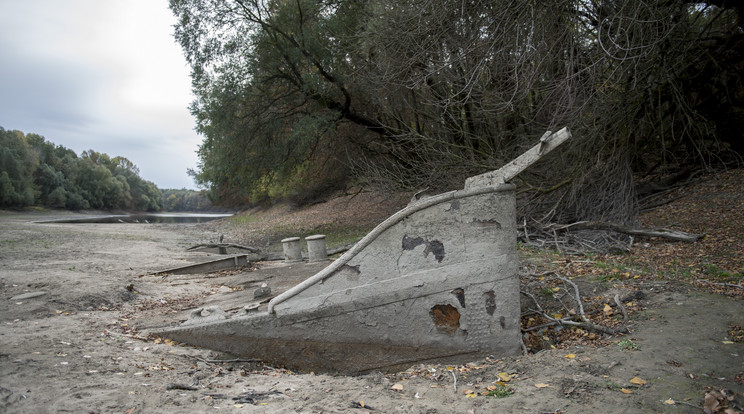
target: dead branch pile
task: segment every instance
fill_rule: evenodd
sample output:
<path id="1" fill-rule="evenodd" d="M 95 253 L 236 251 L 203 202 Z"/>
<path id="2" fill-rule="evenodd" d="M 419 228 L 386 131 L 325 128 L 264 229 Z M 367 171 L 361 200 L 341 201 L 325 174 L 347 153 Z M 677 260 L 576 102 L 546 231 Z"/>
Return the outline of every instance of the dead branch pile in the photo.
<path id="1" fill-rule="evenodd" d="M 542 223 L 536 222 L 528 223 L 527 219 L 523 219 L 523 223 L 519 228 L 519 241 L 528 247 L 541 248 L 552 248 L 560 252 L 570 254 L 580 254 L 588 252 L 603 252 L 614 251 L 629 252 L 636 238 L 660 238 L 671 241 L 692 242 L 700 240 L 706 234 L 693 234 L 678 230 L 663 228 L 642 228 L 598 221 L 583 221 L 570 224 Z"/>
<path id="2" fill-rule="evenodd" d="M 633 296 L 621 299 L 617 294 L 603 299 L 591 301 L 581 295 L 579 286 L 573 281 L 562 275 L 560 271 L 549 271 L 541 273 L 533 273 L 523 269 L 520 276 L 521 311 L 523 341 L 531 344 L 530 349 L 541 349 L 532 339 L 546 338 L 549 332 L 554 334 L 558 331 L 568 328 L 580 329 L 584 331 L 593 332 L 592 336 L 611 336 L 628 333 L 627 327 L 623 326 L 628 320 L 628 312 L 624 304 L 633 300 Z M 527 352 L 528 346 L 522 348 Z"/>

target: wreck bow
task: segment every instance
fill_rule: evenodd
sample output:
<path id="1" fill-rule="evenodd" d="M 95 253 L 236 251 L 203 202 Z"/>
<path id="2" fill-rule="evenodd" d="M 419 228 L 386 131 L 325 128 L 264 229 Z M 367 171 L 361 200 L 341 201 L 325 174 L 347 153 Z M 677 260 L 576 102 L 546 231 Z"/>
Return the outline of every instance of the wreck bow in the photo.
<path id="1" fill-rule="evenodd" d="M 160 330 L 156 334 L 178 341 L 306 370 L 356 372 L 397 367 L 417 362 L 443 360 L 454 363 L 469 360 L 481 355 L 508 355 L 518 353 L 520 348 L 518 259 L 516 249 L 515 186 L 505 182 L 570 136 L 566 128 L 554 134 L 546 134 L 529 157 L 522 156 L 500 170 L 468 179 L 464 189 L 417 200 L 387 219 L 331 265 L 270 301 L 267 312 L 228 315 L 218 310 L 207 317 L 196 311 L 184 325 Z"/>

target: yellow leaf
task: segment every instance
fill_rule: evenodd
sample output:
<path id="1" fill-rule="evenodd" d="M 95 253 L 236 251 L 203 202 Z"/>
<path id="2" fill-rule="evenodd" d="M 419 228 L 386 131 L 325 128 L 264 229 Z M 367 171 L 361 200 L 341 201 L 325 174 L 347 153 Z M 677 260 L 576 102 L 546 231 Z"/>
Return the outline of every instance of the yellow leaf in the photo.
<path id="1" fill-rule="evenodd" d="M 470 393 L 465 396 L 467 398 L 476 398 L 477 394 L 475 393 Z"/>
<path id="2" fill-rule="evenodd" d="M 243 404 L 236 404 L 238 403 L 234 404 L 234 407 L 239 408 L 241 408 L 245 405 Z"/>
<path id="3" fill-rule="evenodd" d="M 677 403 L 672 399 L 671 398 L 669 399 L 664 401 L 664 404 L 669 405 L 674 405 Z"/>
<path id="4" fill-rule="evenodd" d="M 613 313 L 613 309 L 607 304 L 605 304 L 603 310 L 604 313 L 608 315 L 611 315 Z"/>
<path id="5" fill-rule="evenodd" d="M 621 388 L 621 390 L 620 391 L 626 394 L 631 394 L 634 392 L 630 390 L 625 388 Z"/>
<path id="6" fill-rule="evenodd" d="M 543 383 L 539 383 L 534 385 L 536 386 L 534 387 L 541 388 L 546 388 L 551 386 L 548 384 Z"/>
<path id="7" fill-rule="evenodd" d="M 559 287 L 554 287 L 552 290 L 555 292 L 558 292 L 562 289 Z"/>
<path id="8" fill-rule="evenodd" d="M 392 390 L 397 391 L 402 391 L 403 389 L 403 385 L 400 383 L 395 383 L 391 388 Z"/>
<path id="9" fill-rule="evenodd" d="M 722 341 L 723 344 L 734 344 L 734 342 L 732 341 Z"/>
<path id="10" fill-rule="evenodd" d="M 576 355 L 574 354 L 568 354 L 563 357 L 567 359 L 572 359 L 576 358 Z"/>
<path id="11" fill-rule="evenodd" d="M 511 380 L 513 376 L 514 375 L 509 374 L 505 372 L 502 372 L 498 374 L 498 377 L 500 381 L 507 382 Z"/>
<path id="12" fill-rule="evenodd" d="M 560 319 L 562 316 L 562 314 L 560 313 L 556 313 L 555 315 L 554 313 L 554 318 L 556 319 Z"/>
<path id="13" fill-rule="evenodd" d="M 643 385 L 647 384 L 647 381 L 642 379 L 638 377 L 633 377 L 629 382 L 633 384 L 639 385 Z"/>
<path id="14" fill-rule="evenodd" d="M 359 404 L 362 408 L 365 408 L 365 405 L 364 401 L 360 401 Z"/>

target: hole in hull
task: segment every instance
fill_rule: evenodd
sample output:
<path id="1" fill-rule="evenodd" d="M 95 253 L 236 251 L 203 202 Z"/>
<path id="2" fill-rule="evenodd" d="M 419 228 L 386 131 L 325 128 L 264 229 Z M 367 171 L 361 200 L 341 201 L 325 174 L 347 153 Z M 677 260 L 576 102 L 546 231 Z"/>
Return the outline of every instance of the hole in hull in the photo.
<path id="1" fill-rule="evenodd" d="M 434 323 L 438 330 L 451 334 L 455 333 L 459 327 L 459 323 L 460 315 L 456 308 L 450 305 L 436 305 L 430 309 L 430 314 Z"/>

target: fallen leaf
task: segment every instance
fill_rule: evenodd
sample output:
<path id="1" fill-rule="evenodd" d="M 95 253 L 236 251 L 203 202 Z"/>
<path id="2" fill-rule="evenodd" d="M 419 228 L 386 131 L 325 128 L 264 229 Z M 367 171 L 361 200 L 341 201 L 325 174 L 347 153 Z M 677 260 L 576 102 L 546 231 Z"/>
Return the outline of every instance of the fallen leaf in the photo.
<path id="1" fill-rule="evenodd" d="M 513 377 L 514 376 L 505 372 L 502 372 L 498 374 L 498 377 L 500 381 L 506 382 L 510 381 Z"/>
<path id="2" fill-rule="evenodd" d="M 736 342 L 726 340 L 721 342 L 724 344 L 733 344 Z"/>
<path id="3" fill-rule="evenodd" d="M 605 304 L 603 310 L 604 313 L 608 316 L 613 314 L 613 309 L 607 304 Z"/>
<path id="4" fill-rule="evenodd" d="M 241 408 L 245 405 L 243 404 L 235 403 L 237 404 L 232 405 L 236 408 Z"/>
<path id="5" fill-rule="evenodd" d="M 465 396 L 467 398 L 476 398 L 477 396 L 477 394 L 475 393 L 470 393 Z"/>
<path id="6" fill-rule="evenodd" d="M 539 383 L 534 385 L 536 386 L 534 387 L 541 388 L 546 388 L 551 386 L 548 384 L 543 383 Z"/>
<path id="7" fill-rule="evenodd" d="M 711 413 L 716 412 L 719 407 L 720 404 L 716 396 L 711 393 L 706 393 L 704 403 L 704 409 L 706 413 Z"/>
<path id="8" fill-rule="evenodd" d="M 475 392 L 471 389 L 465 389 L 467 390 L 463 390 L 462 393 L 467 395 L 468 394 L 472 394 Z"/>
<path id="9" fill-rule="evenodd" d="M 397 391 L 402 391 L 403 389 L 403 385 L 400 383 L 395 383 L 391 388 L 392 390 Z"/>
<path id="10" fill-rule="evenodd" d="M 625 388 L 621 388 L 620 391 L 626 394 L 632 394 L 633 392 L 634 391 Z"/>
<path id="11" fill-rule="evenodd" d="M 576 358 L 576 355 L 574 354 L 568 354 L 563 357 L 567 359 L 572 359 Z"/>
<path id="12" fill-rule="evenodd" d="M 647 383 L 648 382 L 638 377 L 633 377 L 629 382 L 636 385 L 646 385 Z"/>
<path id="13" fill-rule="evenodd" d="M 664 404 L 669 405 L 674 405 L 677 403 L 672 399 L 671 398 L 666 400 L 665 399 Z"/>

